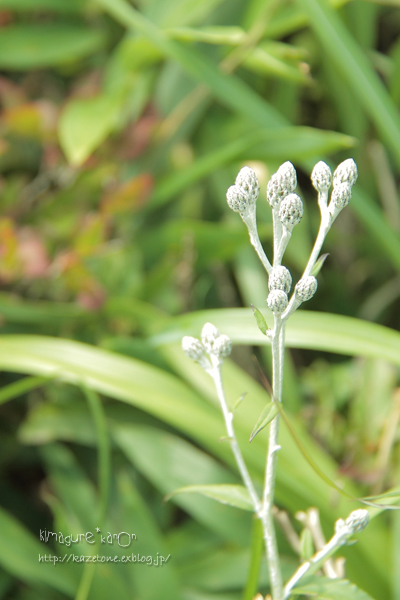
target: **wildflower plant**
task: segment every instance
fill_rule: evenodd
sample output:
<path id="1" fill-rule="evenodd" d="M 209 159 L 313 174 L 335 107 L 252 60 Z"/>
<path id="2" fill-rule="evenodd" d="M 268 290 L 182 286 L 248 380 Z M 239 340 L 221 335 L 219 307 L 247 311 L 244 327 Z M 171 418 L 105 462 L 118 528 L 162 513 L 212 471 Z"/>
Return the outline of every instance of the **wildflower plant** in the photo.
<path id="1" fill-rule="evenodd" d="M 224 360 L 231 352 L 231 340 L 210 323 L 204 325 L 201 335 L 201 340 L 187 336 L 183 337 L 182 347 L 187 356 L 196 361 L 213 378 L 224 418 L 228 439 L 255 515 L 261 521 L 269 572 L 272 600 L 284 600 L 295 592 L 295 588 L 304 577 L 317 571 L 340 546 L 347 543 L 351 536 L 365 528 L 369 521 L 368 511 L 364 509 L 353 511 L 346 521 L 340 519 L 336 522 L 335 535 L 299 568 L 285 585 L 282 580 L 278 550 L 273 519 L 273 508 L 277 460 L 279 449 L 280 406 L 282 399 L 285 329 L 289 318 L 302 304 L 313 297 L 318 287 L 317 275 L 325 259 L 320 255 L 323 242 L 335 219 L 351 199 L 352 188 L 357 179 L 357 166 L 352 158 L 341 163 L 332 175 L 331 170 L 327 164 L 321 161 L 315 165 L 311 175 L 311 181 L 318 194 L 318 203 L 320 211 L 320 227 L 310 256 L 300 280 L 293 286 L 292 275 L 286 266 L 282 265 L 284 254 L 295 226 L 300 223 L 304 209 L 302 200 L 296 192 L 297 176 L 294 166 L 286 161 L 269 180 L 267 188 L 267 200 L 272 209 L 273 227 L 273 262 L 269 260 L 259 239 L 256 217 L 256 205 L 260 188 L 255 172 L 248 166 L 241 169 L 234 184 L 228 190 L 226 196 L 229 207 L 240 215 L 248 230 L 251 242 L 267 274 L 269 292 L 266 302 L 273 315 L 273 326 L 269 329 L 260 311 L 254 309 L 259 329 L 270 339 L 272 352 L 272 409 L 266 410 L 265 416 L 254 435 L 269 423 L 270 427 L 263 491 L 260 496 L 247 468 L 236 438 L 233 422 L 233 410 L 229 410 L 224 391 L 221 368 Z"/>

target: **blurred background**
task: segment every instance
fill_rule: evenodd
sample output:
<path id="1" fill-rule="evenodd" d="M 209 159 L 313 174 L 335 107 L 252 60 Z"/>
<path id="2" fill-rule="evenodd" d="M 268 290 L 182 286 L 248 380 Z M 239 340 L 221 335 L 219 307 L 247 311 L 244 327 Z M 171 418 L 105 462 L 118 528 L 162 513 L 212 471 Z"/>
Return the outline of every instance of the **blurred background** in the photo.
<path id="1" fill-rule="evenodd" d="M 209 313 L 191 318 L 194 311 L 265 306 L 267 283 L 242 222 L 226 205 L 225 194 L 242 165 L 253 166 L 262 185 L 258 206 L 259 234 L 271 258 L 271 211 L 264 197 L 268 179 L 286 159 L 295 165 L 306 212 L 288 247 L 284 261 L 297 281 L 306 263 L 319 225 L 319 212 L 309 176 L 316 161 L 326 160 L 333 167 L 350 156 L 358 163 L 359 177 L 350 206 L 338 217 L 323 247 L 329 255 L 319 276 L 319 292 L 304 309 L 359 318 L 398 330 L 400 323 L 400 207 L 398 194 L 400 166 L 400 13 L 398 0 L 297 0 L 17 0 L 0 0 L 0 401 L 0 599 L 33 600 L 133 598 L 137 600 L 233 600 L 244 597 L 250 558 L 251 517 L 245 512 L 187 495 L 162 503 L 163 495 L 187 483 L 238 482 L 228 448 L 217 441 L 223 430 L 210 381 L 180 356 L 178 333 L 198 334 Z M 399 437 L 400 400 L 398 366 L 377 352 L 369 358 L 311 350 L 292 350 L 287 357 L 286 406 L 303 439 L 330 477 L 348 484 L 354 495 L 376 494 L 400 484 Z M 400 521 L 394 513 L 379 515 L 358 545 L 346 552 L 349 577 L 376 599 L 400 599 Z M 277 504 L 288 513 L 299 536 L 303 526 L 292 518 L 296 511 L 318 506 L 325 535 L 330 537 L 334 520 L 356 507 L 339 497 L 311 470 L 287 432 L 282 434 L 288 449 L 279 465 Z M 107 533 L 134 532 L 137 539 L 128 550 L 148 556 L 171 555 L 165 566 L 38 563 L 38 553 L 65 556 L 66 544 L 39 542 L 40 530 L 77 534 L 98 528 Z M 248 390 L 239 435 L 244 444 L 267 397 L 252 357 L 255 353 L 270 377 L 269 353 L 255 349 L 251 341 L 236 347 L 227 369 L 229 400 Z M 251 470 L 261 480 L 266 436 L 247 451 Z M 289 576 L 299 561 L 282 532 L 278 532 L 285 576 Z M 76 543 L 67 551 L 87 555 L 91 547 Z M 258 590 L 268 592 L 268 576 L 262 569 Z M 115 542 L 101 552 L 121 553 Z"/>

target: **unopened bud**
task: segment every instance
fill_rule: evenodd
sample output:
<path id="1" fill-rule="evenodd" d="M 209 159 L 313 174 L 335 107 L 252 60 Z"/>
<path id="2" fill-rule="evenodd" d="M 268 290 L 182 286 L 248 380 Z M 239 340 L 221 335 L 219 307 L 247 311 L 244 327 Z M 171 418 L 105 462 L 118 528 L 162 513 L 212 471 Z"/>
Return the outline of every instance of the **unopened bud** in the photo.
<path id="1" fill-rule="evenodd" d="M 358 175 L 357 166 L 354 160 L 350 158 L 342 162 L 337 168 L 334 173 L 333 178 L 333 186 L 335 187 L 340 184 L 345 182 L 352 186 L 354 185 L 357 179 Z"/>
<path id="2" fill-rule="evenodd" d="M 280 220 L 285 227 L 290 230 L 299 223 L 303 215 L 303 204 L 301 198 L 296 194 L 292 193 L 287 196 L 284 199 L 281 203 L 279 209 L 279 216 Z"/>
<path id="3" fill-rule="evenodd" d="M 352 533 L 357 533 L 363 530 L 368 525 L 369 521 L 369 512 L 365 509 L 359 509 L 352 512 L 346 520 L 346 526 L 350 529 Z"/>
<path id="4" fill-rule="evenodd" d="M 200 341 L 196 338 L 189 336 L 184 336 L 182 340 L 182 348 L 184 352 L 187 356 L 193 360 L 198 361 L 204 356 L 204 348 Z"/>
<path id="5" fill-rule="evenodd" d="M 267 200 L 272 208 L 279 206 L 280 203 L 285 197 L 288 193 L 284 176 L 278 172 L 271 176 L 267 186 Z"/>
<path id="6" fill-rule="evenodd" d="M 323 192 L 329 190 L 332 182 L 332 175 L 331 170 L 327 164 L 323 161 L 319 161 L 315 166 L 312 172 L 311 176 L 311 180 L 314 187 L 318 192 Z"/>
<path id="7" fill-rule="evenodd" d="M 283 185 L 284 185 L 288 193 L 294 192 L 297 185 L 297 176 L 296 171 L 292 163 L 287 161 L 280 166 L 277 172 L 282 178 Z"/>
<path id="8" fill-rule="evenodd" d="M 231 354 L 232 344 L 230 339 L 226 334 L 222 334 L 214 341 L 212 354 L 213 352 L 217 357 L 221 359 L 225 358 Z"/>
<path id="9" fill-rule="evenodd" d="M 259 193 L 260 186 L 256 175 L 254 171 L 250 167 L 246 166 L 240 170 L 235 182 L 235 185 L 240 188 L 242 192 L 248 199 L 250 203 L 254 204 L 257 200 Z"/>
<path id="10" fill-rule="evenodd" d="M 213 351 L 215 340 L 220 336 L 218 329 L 214 325 L 210 323 L 206 323 L 203 327 L 201 334 L 201 339 L 204 347 L 208 353 L 212 353 Z"/>
<path id="11" fill-rule="evenodd" d="M 348 183 L 344 182 L 336 185 L 332 192 L 331 197 L 331 201 L 334 209 L 341 209 L 345 207 L 349 203 L 352 194 L 351 187 Z"/>
<path id="12" fill-rule="evenodd" d="M 267 298 L 267 303 L 268 307 L 272 312 L 280 314 L 285 310 L 288 304 L 288 298 L 287 294 L 283 291 L 278 289 L 275 289 L 270 292 Z"/>
<path id="13" fill-rule="evenodd" d="M 233 211 L 241 213 L 245 212 L 249 207 L 252 203 L 250 202 L 249 198 L 242 190 L 238 185 L 234 185 L 228 188 L 226 195 L 227 201 L 229 206 Z"/>
<path id="14" fill-rule="evenodd" d="M 310 300 L 314 295 L 317 289 L 318 285 L 317 279 L 313 276 L 306 276 L 299 280 L 295 287 L 295 291 L 297 298 L 304 302 Z"/>
<path id="15" fill-rule="evenodd" d="M 291 288 L 292 283 L 292 279 L 291 275 L 289 271 L 286 267 L 282 266 L 273 267 L 269 275 L 268 285 L 270 291 L 275 290 L 281 290 L 287 294 L 288 294 Z"/>

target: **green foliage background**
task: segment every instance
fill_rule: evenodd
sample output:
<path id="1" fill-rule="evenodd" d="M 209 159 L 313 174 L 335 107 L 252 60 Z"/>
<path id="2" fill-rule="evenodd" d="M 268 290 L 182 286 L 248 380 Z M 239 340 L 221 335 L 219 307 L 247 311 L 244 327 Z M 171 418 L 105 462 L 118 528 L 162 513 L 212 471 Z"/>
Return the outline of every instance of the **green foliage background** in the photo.
<path id="1" fill-rule="evenodd" d="M 218 440 L 225 433 L 211 380 L 179 350 L 182 334 L 198 335 L 206 320 L 214 323 L 235 342 L 233 358 L 223 367 L 229 403 L 248 392 L 235 417 L 241 446 L 255 480 L 261 485 L 267 436 L 264 430 L 249 446 L 248 437 L 268 398 L 252 358 L 254 353 L 270 377 L 269 351 L 248 306 L 255 303 L 271 322 L 265 303 L 267 284 L 239 217 L 227 209 L 224 195 L 243 163 L 256 168 L 262 189 L 258 205 L 260 237 L 271 255 L 271 216 L 264 195 L 269 176 L 287 159 L 295 164 L 306 213 L 288 248 L 285 263 L 297 280 L 305 264 L 319 224 L 316 197 L 308 178 L 314 164 L 323 158 L 333 166 L 352 155 L 360 168 L 352 202 L 334 224 L 324 248 L 330 254 L 319 277 L 319 292 L 288 326 L 284 403 L 296 432 L 323 472 L 355 497 L 396 489 L 399 484 L 399 385 L 400 207 L 397 190 L 400 168 L 400 13 L 397 0 L 383 2 L 328 0 L 67 0 L 0 0 L 0 386 L 0 599 L 27 600 L 89 599 L 182 600 L 250 600 L 256 590 L 248 586 L 252 521 L 250 514 L 196 495 L 178 495 L 163 504 L 163 496 L 186 484 L 240 482 L 227 444 Z M 369 510 L 373 520 L 356 545 L 344 550 L 347 577 L 359 587 L 329 588 L 322 597 L 400 600 L 400 519 L 396 511 Z M 295 512 L 316 505 L 326 537 L 331 537 L 334 521 L 360 506 L 339 495 L 310 467 L 287 429 L 282 430 L 275 503 L 288 513 L 298 534 L 302 527 L 294 518 Z M 91 554 L 171 556 L 163 568 L 138 564 L 39 564 L 38 555 Z M 40 530 L 76 535 L 97 528 L 106 533 L 131 532 L 138 536 L 127 551 L 117 545 L 40 543 Z M 289 577 L 299 560 L 279 530 L 284 576 Z M 263 565 L 257 590 L 268 593 L 268 575 Z"/>

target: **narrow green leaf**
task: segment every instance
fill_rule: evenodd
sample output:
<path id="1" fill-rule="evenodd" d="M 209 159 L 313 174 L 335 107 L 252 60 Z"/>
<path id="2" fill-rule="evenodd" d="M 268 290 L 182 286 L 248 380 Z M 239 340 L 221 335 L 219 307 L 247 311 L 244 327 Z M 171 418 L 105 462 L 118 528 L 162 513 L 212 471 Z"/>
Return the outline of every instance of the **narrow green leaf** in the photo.
<path id="1" fill-rule="evenodd" d="M 64 0 L 0 0 L 0 9 L 10 9 L 14 11 L 41 11 L 46 10 L 61 13 L 74 13 L 81 12 L 86 3 L 85 0 L 68 0 L 67 2 Z"/>
<path id="2" fill-rule="evenodd" d="M 260 519 L 254 519 L 253 525 L 251 549 L 251 555 L 250 566 L 245 590 L 244 591 L 243 600 L 253 600 L 256 596 L 258 589 L 261 564 L 264 546 L 263 539 L 263 527 Z"/>
<path id="3" fill-rule="evenodd" d="M 300 585 L 292 590 L 292 595 L 309 595 L 314 598 L 319 598 L 322 600 L 374 600 L 371 596 L 346 579 L 332 579 L 325 577 L 314 577 L 311 581 Z"/>
<path id="4" fill-rule="evenodd" d="M 247 392 L 246 392 L 242 394 L 241 395 L 236 401 L 233 406 L 232 411 L 234 414 L 239 407 L 247 394 Z"/>
<path id="5" fill-rule="evenodd" d="M 315 264 L 310 274 L 316 278 L 323 266 L 325 261 L 329 255 L 329 253 L 327 253 L 323 255 L 319 257 L 319 258 Z"/>
<path id="6" fill-rule="evenodd" d="M 279 410 L 277 402 L 271 401 L 264 409 L 261 413 L 259 418 L 256 423 L 251 433 L 249 441 L 251 442 L 259 432 L 261 432 L 275 417 L 278 414 Z"/>
<path id="7" fill-rule="evenodd" d="M 167 29 L 167 33 L 171 39 L 187 42 L 201 42 L 219 45 L 236 45 L 242 42 L 246 35 L 245 31 L 240 27 L 234 26 L 209 26 L 207 27 L 202 27 L 197 29 L 180 27 L 180 28 Z"/>
<path id="8" fill-rule="evenodd" d="M 311 531 L 306 527 L 302 531 L 300 535 L 300 555 L 301 559 L 305 561 L 309 560 L 314 553 L 314 546 Z"/>
<path id="9" fill-rule="evenodd" d="M 105 41 L 104 35 L 101 31 L 81 26 L 75 26 L 64 23 L 54 23 L 47 25 L 41 25 L 30 23 L 29 25 L 21 24 L 10 25 L 2 29 L 2 33 L 0 37 L 0 69 L 23 70 L 48 67 L 69 63 L 82 58 L 100 49 Z"/>
<path id="10" fill-rule="evenodd" d="M 39 387 L 50 379 L 46 377 L 34 377 L 27 377 L 3 387 L 0 390 L 0 405 L 12 399 L 20 396 L 35 388 Z"/>
<path id="11" fill-rule="evenodd" d="M 267 329 L 268 331 L 268 326 L 266 321 L 260 310 L 256 308 L 252 303 L 251 305 L 252 309 L 259 329 L 263 335 L 266 335 Z"/>
<path id="12" fill-rule="evenodd" d="M 223 504 L 227 504 L 248 511 L 254 511 L 254 507 L 248 492 L 244 486 L 227 484 L 211 485 L 192 485 L 179 488 L 165 497 L 165 501 L 178 494 L 189 494 L 196 493 L 215 500 Z"/>

